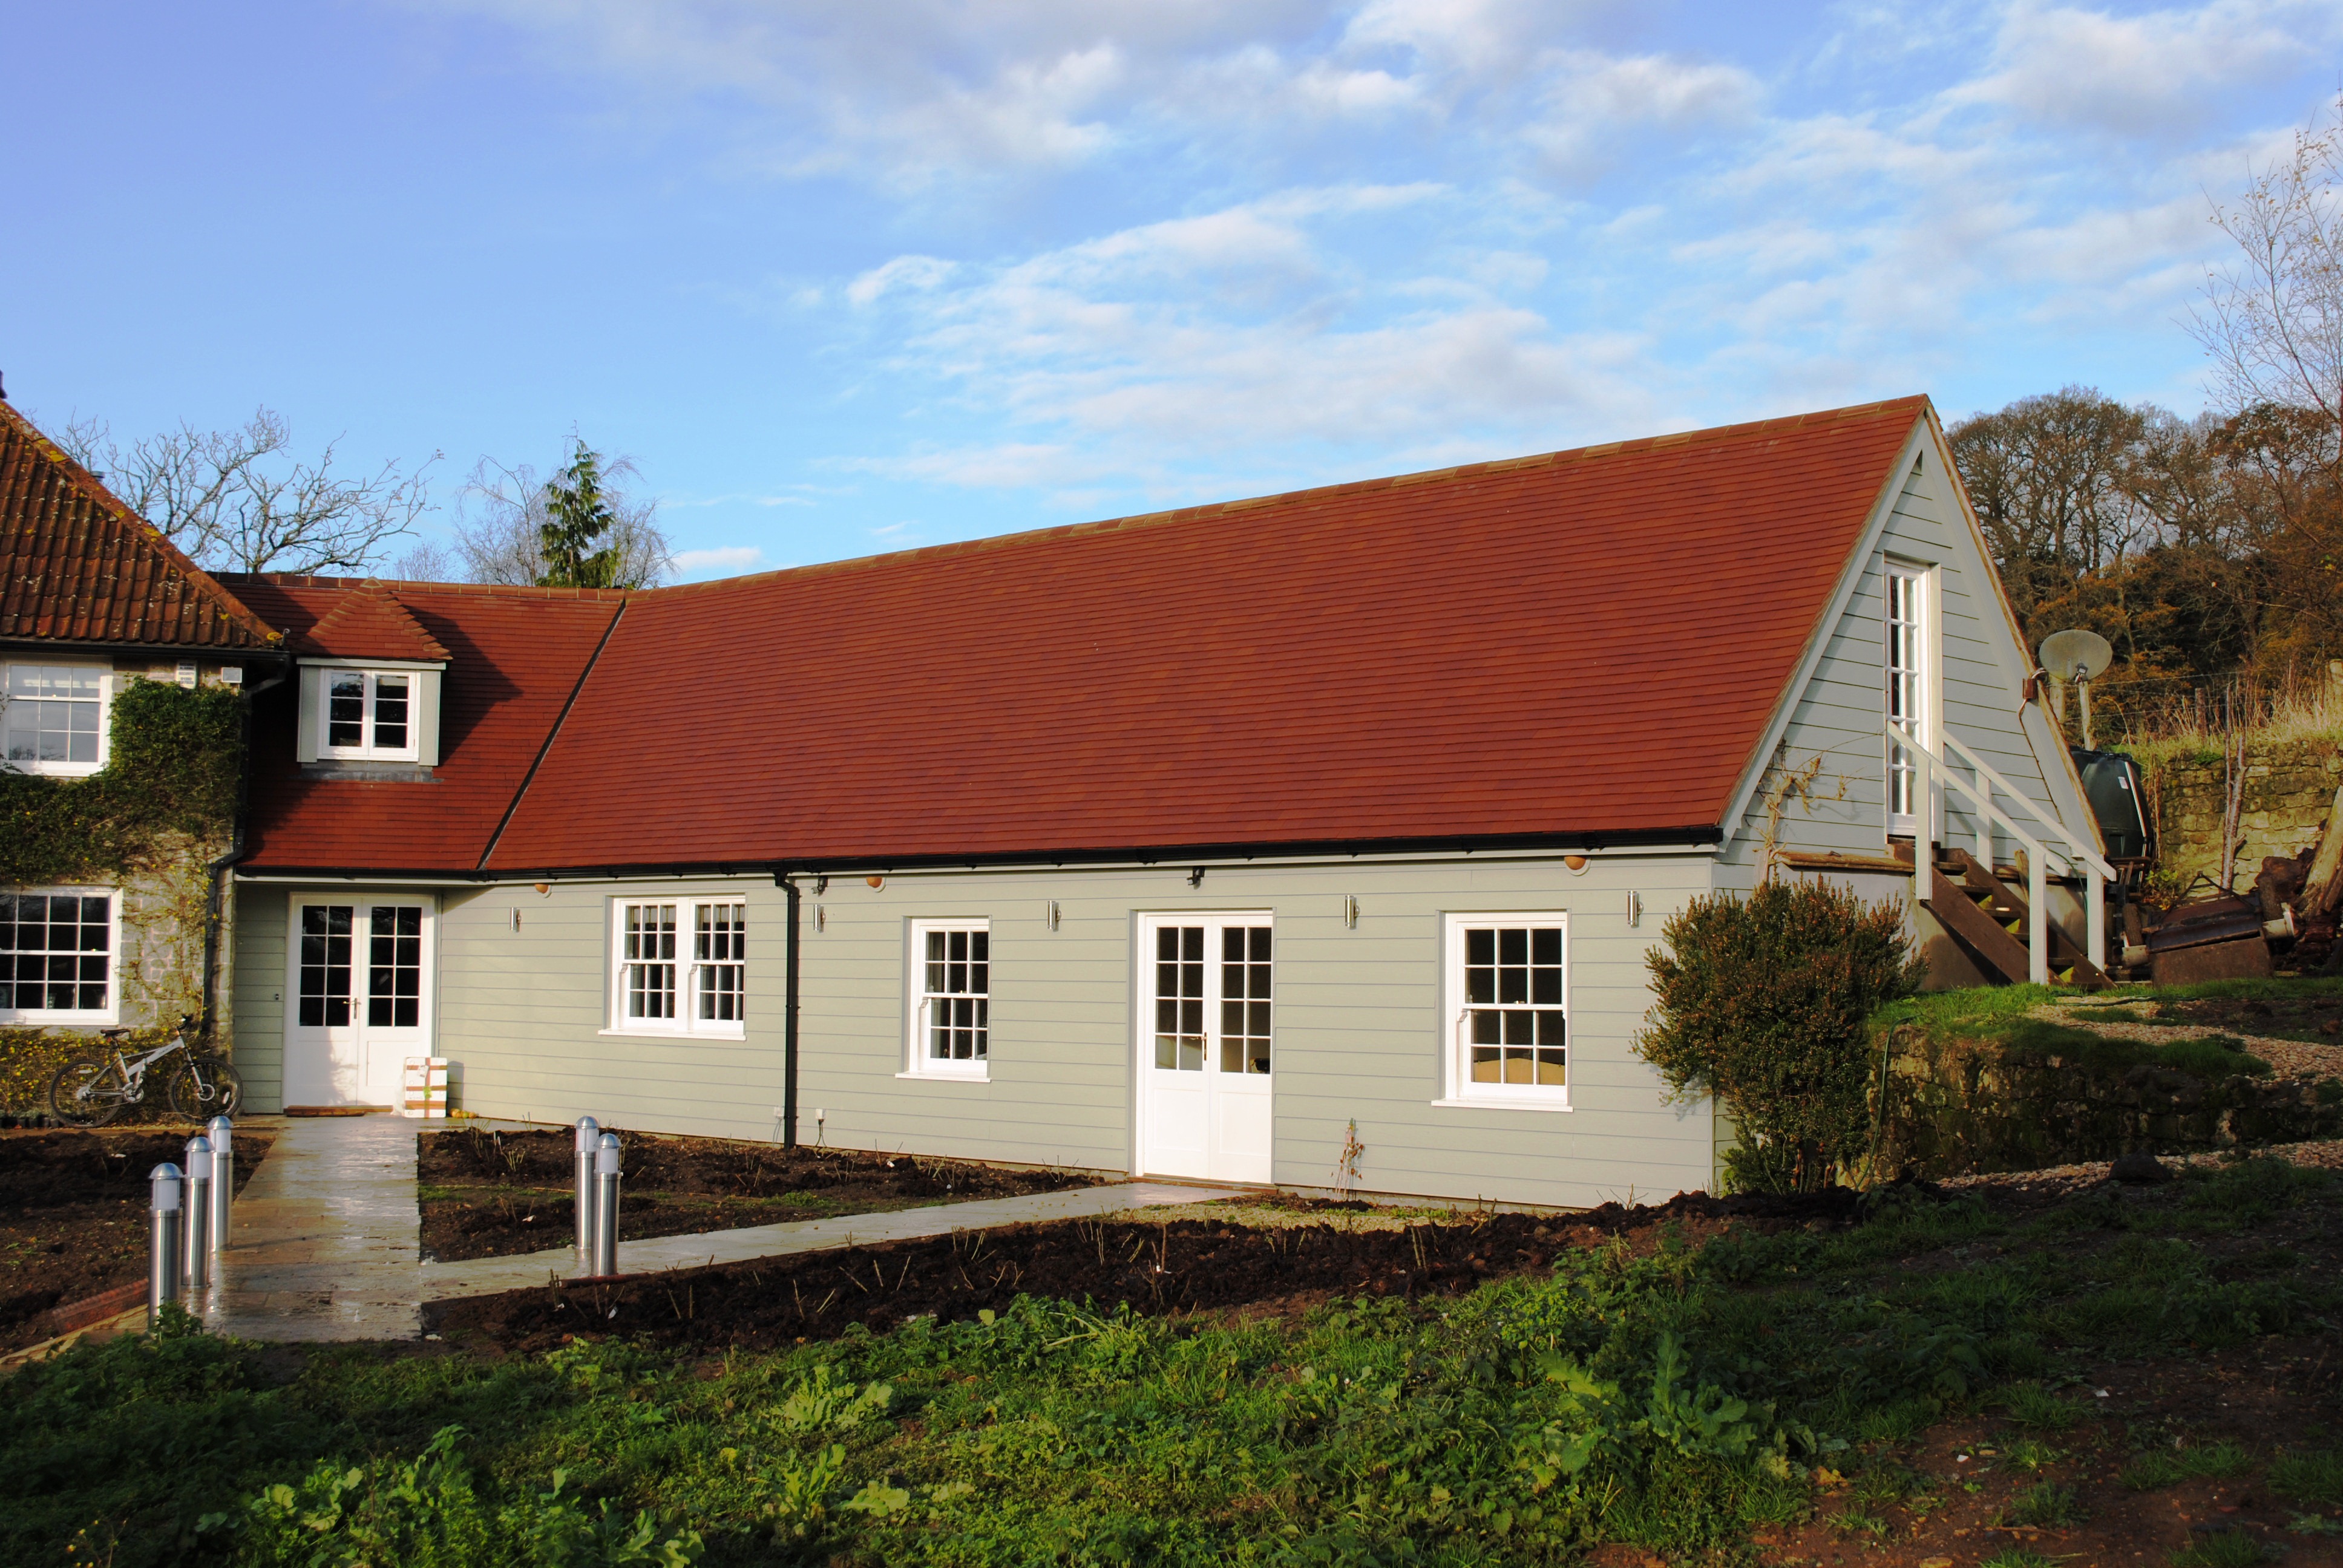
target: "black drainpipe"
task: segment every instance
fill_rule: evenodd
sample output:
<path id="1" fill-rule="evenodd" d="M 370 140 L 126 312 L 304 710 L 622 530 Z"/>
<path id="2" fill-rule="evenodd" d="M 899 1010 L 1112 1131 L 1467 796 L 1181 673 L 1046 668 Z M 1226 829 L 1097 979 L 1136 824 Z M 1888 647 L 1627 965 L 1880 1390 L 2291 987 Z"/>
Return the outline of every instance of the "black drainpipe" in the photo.
<path id="1" fill-rule="evenodd" d="M 225 889 L 228 869 L 244 857 L 252 762 L 254 699 L 287 680 L 292 666 L 288 658 L 275 676 L 240 692 L 240 770 L 231 842 L 226 853 L 209 865 L 202 980 L 201 1011 L 198 1025 L 201 1038 L 208 1042 L 216 1033 L 215 1010 L 217 989 L 217 963 Z"/>
<path id="2" fill-rule="evenodd" d="M 785 892 L 786 925 L 784 1041 L 783 1148 L 794 1149 L 798 1144 L 799 1016 L 799 951 L 801 893 L 788 871 L 776 875 Z"/>

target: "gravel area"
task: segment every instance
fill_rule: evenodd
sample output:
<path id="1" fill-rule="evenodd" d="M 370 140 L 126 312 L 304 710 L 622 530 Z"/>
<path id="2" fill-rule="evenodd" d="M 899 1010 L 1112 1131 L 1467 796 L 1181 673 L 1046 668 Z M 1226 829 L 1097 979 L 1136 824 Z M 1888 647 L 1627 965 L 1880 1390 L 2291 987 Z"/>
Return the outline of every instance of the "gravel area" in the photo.
<path id="1" fill-rule="evenodd" d="M 2112 1161 L 2092 1161 L 2050 1167 L 2025 1171 L 1962 1175 L 1944 1179 L 1937 1184 L 1947 1191 L 1993 1191 L 2029 1199 L 2049 1200 L 2066 1196 L 2104 1183 L 2111 1179 Z M 2327 1140 L 2253 1149 L 2252 1155 L 2278 1157 L 2298 1165 L 2343 1171 L 2343 1140 Z M 2237 1158 L 2236 1150 L 2158 1157 L 2168 1169 L 2218 1166 Z"/>
<path id="2" fill-rule="evenodd" d="M 2035 1010 L 2033 1016 L 2087 1030 L 2112 1038 L 2161 1044 L 2219 1032 L 2242 1040 L 2250 1053 L 2270 1062 L 2276 1076 L 2287 1078 L 2343 1078 L 2343 1045 L 2329 1046 L 2246 1033 L 2233 1029 L 2212 1029 L 2197 1023 L 2157 1024 L 2104 1020 L 2094 1016 L 2091 1007 L 2050 1003 Z M 2146 1010 L 2155 1004 L 2144 1002 L 2129 1004 L 2137 1010 Z"/>

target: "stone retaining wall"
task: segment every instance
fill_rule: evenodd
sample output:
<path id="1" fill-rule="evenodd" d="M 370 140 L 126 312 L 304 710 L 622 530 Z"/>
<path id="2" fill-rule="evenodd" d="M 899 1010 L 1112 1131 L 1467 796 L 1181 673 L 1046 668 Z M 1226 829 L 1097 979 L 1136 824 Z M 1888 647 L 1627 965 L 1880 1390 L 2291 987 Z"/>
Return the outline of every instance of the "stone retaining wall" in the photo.
<path id="1" fill-rule="evenodd" d="M 2338 753 L 2337 737 L 2319 737 L 2258 744 L 2248 739 L 2240 822 L 2243 842 L 2234 863 L 2237 886 L 2247 886 L 2266 856 L 2290 857 L 2317 841 L 2338 785 L 2343 785 L 2343 753 Z M 2226 805 L 2224 766 L 2217 754 L 2205 753 L 2157 761 L 2147 772 L 2148 791 L 2158 815 L 2159 872 L 2176 886 L 2204 871 L 2220 882 L 2220 845 Z"/>

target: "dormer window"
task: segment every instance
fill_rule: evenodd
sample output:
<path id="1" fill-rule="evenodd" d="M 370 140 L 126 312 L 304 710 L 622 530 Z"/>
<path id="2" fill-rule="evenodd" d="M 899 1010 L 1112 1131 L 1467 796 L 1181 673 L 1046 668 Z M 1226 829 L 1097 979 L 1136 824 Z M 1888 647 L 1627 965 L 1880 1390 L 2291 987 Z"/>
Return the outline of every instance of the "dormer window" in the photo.
<path id="1" fill-rule="evenodd" d="M 407 672 L 347 669 L 327 670 L 321 683 L 324 704 L 321 756 L 337 759 L 405 761 L 417 760 L 417 727 L 414 711 L 415 678 Z"/>

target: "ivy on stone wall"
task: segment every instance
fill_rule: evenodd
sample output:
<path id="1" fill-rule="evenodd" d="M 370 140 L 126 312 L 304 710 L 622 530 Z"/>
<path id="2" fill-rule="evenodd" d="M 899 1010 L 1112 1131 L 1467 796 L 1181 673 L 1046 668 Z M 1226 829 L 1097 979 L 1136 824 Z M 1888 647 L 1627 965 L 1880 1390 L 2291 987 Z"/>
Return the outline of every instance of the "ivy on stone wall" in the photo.
<path id="1" fill-rule="evenodd" d="M 221 686 L 194 689 L 144 679 L 131 681 L 112 700 L 109 761 L 98 774 L 75 780 L 0 771 L 0 885 L 25 886 L 114 878 L 152 866 L 164 839 L 176 834 L 200 840 L 224 839 L 232 830 L 241 763 L 241 716 L 236 692 Z"/>

